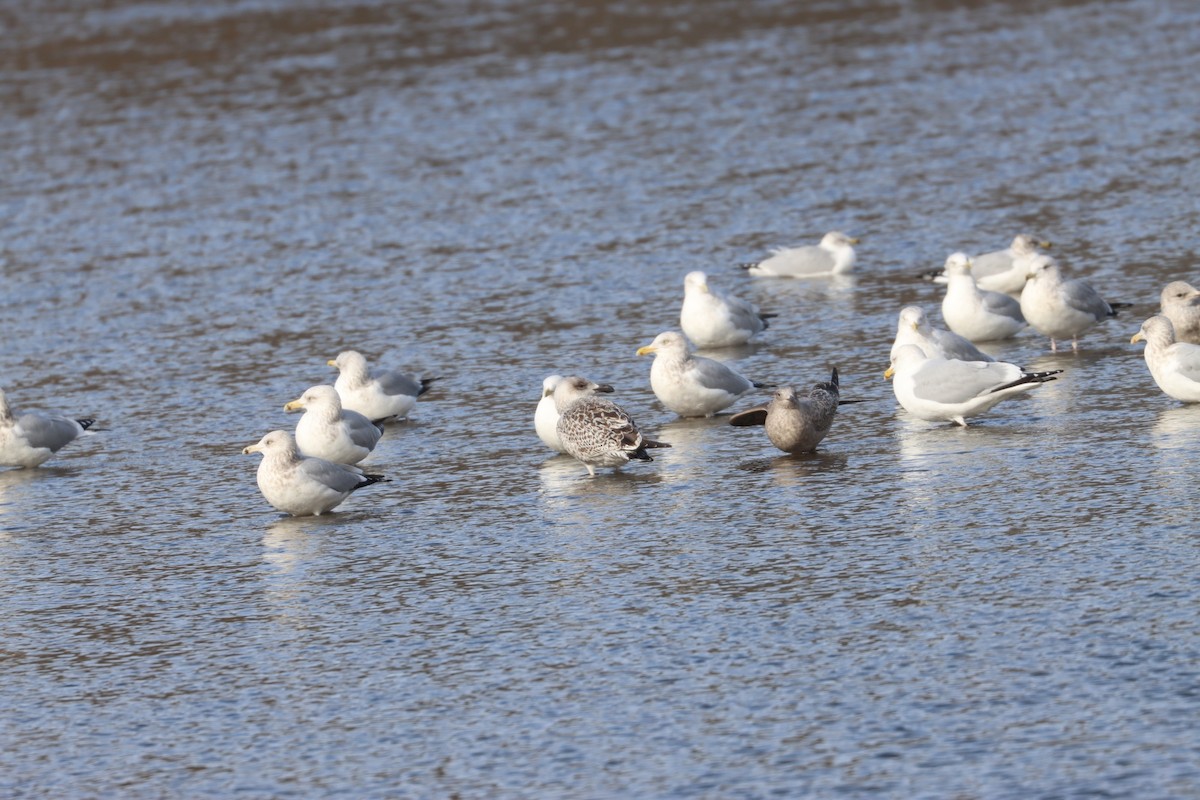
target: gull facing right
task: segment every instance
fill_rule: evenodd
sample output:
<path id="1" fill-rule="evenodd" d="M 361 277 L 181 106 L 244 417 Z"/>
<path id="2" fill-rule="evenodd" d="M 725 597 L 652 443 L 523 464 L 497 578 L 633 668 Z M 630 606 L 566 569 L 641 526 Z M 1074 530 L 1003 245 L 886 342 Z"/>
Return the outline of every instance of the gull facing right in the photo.
<path id="1" fill-rule="evenodd" d="M 670 445 L 645 438 L 631 417 L 613 402 L 596 396 L 596 392 L 611 393 L 614 388 L 605 384 L 597 384 L 579 376 L 568 376 L 559 381 L 554 391 L 554 399 L 559 415 L 557 431 L 565 452 L 584 464 L 590 476 L 595 477 L 595 467 L 620 467 L 632 460 L 653 461 L 646 448 L 670 447 Z"/>
<path id="2" fill-rule="evenodd" d="M 359 468 L 301 454 L 293 437 L 285 431 L 277 430 L 266 434 L 258 443 L 243 448 L 242 454 L 263 453 L 257 472 L 258 487 L 268 503 L 278 510 L 293 516 L 321 515 L 339 505 L 355 490 L 388 480 L 380 475 L 364 474 Z"/>
<path id="3" fill-rule="evenodd" d="M 753 277 L 812 277 L 848 273 L 855 264 L 855 252 L 852 245 L 857 244 L 860 240 L 837 231 L 826 233 L 818 245 L 775 249 L 769 257 L 761 261 L 741 264 Z"/>

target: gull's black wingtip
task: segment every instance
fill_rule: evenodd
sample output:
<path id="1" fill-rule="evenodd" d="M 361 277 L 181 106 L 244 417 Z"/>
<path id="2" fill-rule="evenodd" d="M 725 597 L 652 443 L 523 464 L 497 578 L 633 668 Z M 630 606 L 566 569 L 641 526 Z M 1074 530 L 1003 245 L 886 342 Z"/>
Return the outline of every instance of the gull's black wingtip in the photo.
<path id="1" fill-rule="evenodd" d="M 364 479 L 356 485 L 352 491 L 355 490 L 378 483 L 387 482 L 391 482 L 391 479 L 379 474 L 369 474 L 365 473 L 361 477 Z"/>

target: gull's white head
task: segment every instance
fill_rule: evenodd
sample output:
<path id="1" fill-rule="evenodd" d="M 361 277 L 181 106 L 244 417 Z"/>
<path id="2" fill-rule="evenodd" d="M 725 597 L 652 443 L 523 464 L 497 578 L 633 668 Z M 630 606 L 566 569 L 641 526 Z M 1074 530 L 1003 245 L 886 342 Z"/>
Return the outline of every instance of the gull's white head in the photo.
<path id="1" fill-rule="evenodd" d="M 352 350 L 347 350 L 340 352 L 336 358 L 327 362 L 328 366 L 334 367 L 341 371 L 366 371 L 366 359 L 358 351 Z"/>
<path id="2" fill-rule="evenodd" d="M 556 374 L 545 377 L 542 386 L 542 397 L 545 398 L 553 395 L 558 384 L 563 380 L 562 376 Z"/>
<path id="3" fill-rule="evenodd" d="M 650 354 L 662 353 L 687 353 L 688 349 L 687 341 L 682 334 L 674 331 L 666 331 L 661 333 L 649 344 L 638 349 L 635 354 L 639 356 Z"/>
<path id="4" fill-rule="evenodd" d="M 242 453 L 249 454 L 260 452 L 268 456 L 277 453 L 284 453 L 297 450 L 292 435 L 282 430 L 276 430 L 268 433 L 257 443 L 243 448 Z"/>
<path id="5" fill-rule="evenodd" d="M 1131 343 L 1146 342 L 1151 345 L 1165 347 L 1175 343 L 1175 332 L 1174 327 L 1170 319 L 1163 315 L 1155 315 L 1144 321 L 1139 330 L 1131 339 Z"/>
<path id="6" fill-rule="evenodd" d="M 964 252 L 954 252 L 946 260 L 944 266 L 944 271 L 949 275 L 968 275 L 973 264 L 971 259 Z"/>
<path id="7" fill-rule="evenodd" d="M 707 293 L 709 290 L 706 273 L 702 271 L 692 271 L 687 274 L 684 281 L 685 293 L 696 292 L 702 292 Z"/>
<path id="8" fill-rule="evenodd" d="M 1026 276 L 1027 281 L 1036 279 L 1044 276 L 1048 277 L 1057 278 L 1061 276 L 1059 268 L 1052 257 L 1043 254 L 1039 254 L 1029 260 Z"/>
<path id="9" fill-rule="evenodd" d="M 917 306 L 907 306 L 900 311 L 899 318 L 899 324 L 901 328 L 908 327 L 915 331 L 919 330 L 926 325 L 927 322 L 924 310 Z"/>
<path id="10" fill-rule="evenodd" d="M 906 344 L 898 348 L 891 358 L 891 364 L 884 374 L 885 378 L 892 379 L 898 369 L 927 360 L 927 356 L 921 348 L 914 344 Z"/>
<path id="11" fill-rule="evenodd" d="M 339 395 L 334 387 L 326 385 L 315 385 L 306 390 L 300 398 L 289 402 L 284 407 L 285 412 L 291 412 L 313 408 L 334 408 L 339 411 L 342 407 Z"/>
<path id="12" fill-rule="evenodd" d="M 859 243 L 859 239 L 855 237 L 851 237 L 839 231 L 832 231 L 825 234 L 820 243 L 820 246 L 827 249 L 834 249 L 851 246 Z"/>
<path id="13" fill-rule="evenodd" d="M 1037 253 L 1039 248 L 1048 249 L 1052 248 L 1052 243 L 1045 240 L 1041 240 L 1027 234 L 1020 234 L 1015 236 L 1010 246 L 1010 248 L 1015 255 L 1022 256 L 1031 255 Z"/>

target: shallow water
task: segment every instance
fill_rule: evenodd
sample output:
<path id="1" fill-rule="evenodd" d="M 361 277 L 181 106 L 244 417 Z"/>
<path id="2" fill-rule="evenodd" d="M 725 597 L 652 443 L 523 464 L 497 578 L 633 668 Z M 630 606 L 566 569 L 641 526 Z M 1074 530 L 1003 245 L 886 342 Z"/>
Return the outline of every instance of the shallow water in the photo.
<path id="1" fill-rule="evenodd" d="M 36 471 L 0 471 L 0 794 L 12 797 L 798 797 L 1186 797 L 1200 793 L 1196 456 L 1200 413 L 1160 394 L 1130 338 L 1170 279 L 1196 280 L 1194 76 L 1200 68 L 1200 12 L 1183 3 L 993 3 L 966 10 L 940 3 L 770 4 L 587 5 L 263 3 L 52 3 L 0 15 L 0 264 L 3 282 L 0 382 L 16 405 L 97 417 L 102 428 Z M 998 356 L 1063 376 L 962 429 L 918 422 L 899 410 L 882 375 L 900 307 L 919 302 L 937 317 L 939 290 L 911 277 L 956 250 L 995 250 L 1023 230 L 1052 239 L 1063 264 L 1134 309 L 1086 336 L 1080 353 L 1054 353 L 1032 332 L 992 348 Z M 676 322 L 688 270 L 780 314 L 759 344 L 726 356 L 758 381 L 812 383 L 838 366 L 845 395 L 870 401 L 844 408 L 819 454 L 782 458 L 758 430 L 674 419 L 655 402 L 637 348 Z M 261 500 L 244 446 L 293 421 L 281 406 L 332 373 L 323 362 L 352 345 L 375 360 L 442 377 L 407 424 L 392 426 L 368 464 L 392 477 L 320 519 L 282 519 Z M 542 377 L 553 372 L 603 379 L 647 430 L 674 445 L 651 462 L 589 480 L 581 465 L 543 450 L 531 427 Z M 836 228 L 863 237 L 856 275 L 835 281 L 754 281 L 733 265 Z"/>

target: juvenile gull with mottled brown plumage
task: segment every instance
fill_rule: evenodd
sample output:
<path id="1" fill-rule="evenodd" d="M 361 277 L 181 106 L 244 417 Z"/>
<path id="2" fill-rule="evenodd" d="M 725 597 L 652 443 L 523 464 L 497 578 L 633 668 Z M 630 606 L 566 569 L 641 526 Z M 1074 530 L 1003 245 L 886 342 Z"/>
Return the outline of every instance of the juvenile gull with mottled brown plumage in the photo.
<path id="1" fill-rule="evenodd" d="M 1183 281 L 1174 281 L 1164 286 L 1160 297 L 1161 313 L 1170 320 L 1174 333 L 1175 341 L 1200 345 L 1200 291 Z"/>
<path id="2" fill-rule="evenodd" d="M 632 460 L 653 461 L 645 449 L 671 446 L 645 438 L 632 418 L 613 402 L 596 396 L 596 392 L 613 392 L 612 386 L 598 384 L 578 376 L 568 376 L 559 381 L 554 391 L 555 404 L 559 412 L 557 431 L 564 451 L 584 464 L 590 475 L 595 476 L 595 467 L 620 467 Z"/>
<path id="3" fill-rule="evenodd" d="M 730 424 L 736 426 L 764 425 L 769 440 L 780 450 L 793 454 L 813 452 L 829 431 L 839 404 L 839 373 L 834 367 L 829 381 L 815 384 L 802 399 L 791 386 L 779 386 L 769 404 L 734 414 L 730 419 Z"/>

